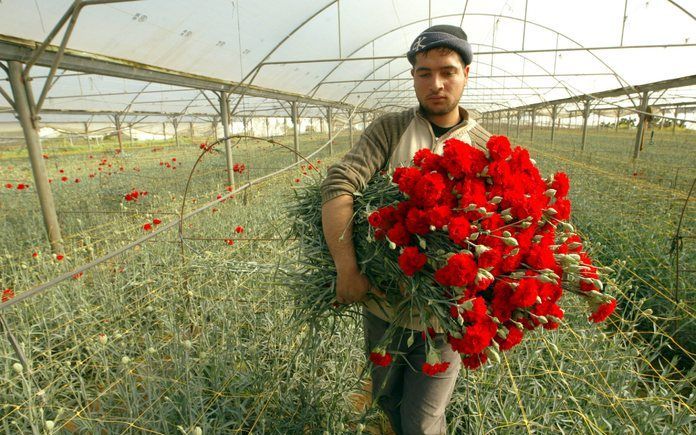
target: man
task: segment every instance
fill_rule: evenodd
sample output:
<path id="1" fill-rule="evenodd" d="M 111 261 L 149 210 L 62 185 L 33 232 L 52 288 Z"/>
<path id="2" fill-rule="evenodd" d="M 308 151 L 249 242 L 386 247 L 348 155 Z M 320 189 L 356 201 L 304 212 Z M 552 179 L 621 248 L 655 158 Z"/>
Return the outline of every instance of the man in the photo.
<path id="1" fill-rule="evenodd" d="M 391 321 L 392 311 L 380 297 L 383 291 L 373 288 L 367 278 L 360 272 L 352 239 L 353 193 L 362 190 L 375 173 L 381 170 L 393 171 L 396 167 L 409 165 L 416 150 L 427 147 L 441 155 L 444 141 L 452 137 L 474 145 L 484 146 L 491 135 L 478 125 L 458 104 L 466 84 L 473 55 L 465 33 L 460 27 L 437 24 L 427 29 L 416 38 L 407 54 L 412 70 L 413 84 L 419 107 L 402 112 L 387 114 L 374 121 L 365 131 L 358 142 L 340 162 L 330 167 L 322 188 L 322 217 L 324 234 L 337 269 L 336 296 L 338 302 L 345 304 L 360 302 L 365 305 L 365 335 L 369 351 L 377 344 Z M 443 361 L 451 363 L 446 372 L 430 378 L 419 371 L 425 360 L 425 342 L 420 332 L 428 328 L 417 317 L 399 324 L 399 334 L 387 350 L 397 357 L 388 367 L 372 367 L 373 396 L 388 416 L 394 430 L 399 434 L 440 434 L 446 431 L 445 409 L 451 398 L 461 363 L 459 355 L 450 348 L 443 334 L 437 334 L 434 340 L 442 352 Z"/>

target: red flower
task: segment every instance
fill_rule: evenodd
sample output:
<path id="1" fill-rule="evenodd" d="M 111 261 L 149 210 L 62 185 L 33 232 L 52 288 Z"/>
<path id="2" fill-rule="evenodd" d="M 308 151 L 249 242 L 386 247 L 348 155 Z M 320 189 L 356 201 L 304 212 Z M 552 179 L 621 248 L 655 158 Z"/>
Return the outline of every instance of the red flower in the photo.
<path id="1" fill-rule="evenodd" d="M 568 195 L 569 189 L 569 179 L 567 175 L 563 172 L 559 172 L 554 174 L 553 181 L 550 187 L 556 190 L 555 196 L 558 198 L 562 198 Z"/>
<path id="2" fill-rule="evenodd" d="M 57 261 L 61 261 L 65 258 L 63 254 L 57 254 L 55 257 Z"/>
<path id="3" fill-rule="evenodd" d="M 458 216 L 451 219 L 448 225 L 448 230 L 450 239 L 457 244 L 461 246 L 465 246 L 467 238 L 471 235 L 471 224 L 464 216 Z"/>
<path id="4" fill-rule="evenodd" d="M 413 159 L 414 165 L 419 167 L 425 172 L 438 171 L 440 168 L 441 156 L 435 154 L 430 150 L 426 148 L 421 149 L 415 153 Z"/>
<path id="5" fill-rule="evenodd" d="M 466 327 L 466 330 L 462 338 L 448 337 L 449 342 L 452 349 L 460 353 L 471 355 L 479 353 L 489 346 L 497 331 L 497 325 L 489 319 Z"/>
<path id="6" fill-rule="evenodd" d="M 385 367 L 389 365 L 392 361 L 392 355 L 385 351 L 385 352 L 381 353 L 377 352 L 371 352 L 369 358 L 372 363 L 378 366 Z"/>
<path id="7" fill-rule="evenodd" d="M 8 189 L 10 189 L 14 186 L 10 183 L 8 183 L 4 186 Z"/>
<path id="8" fill-rule="evenodd" d="M 80 183 L 81 180 L 78 178 L 77 178 L 73 181 L 76 183 Z"/>
<path id="9" fill-rule="evenodd" d="M 471 355 L 467 357 L 462 357 L 462 364 L 467 368 L 473 370 L 479 368 L 482 364 L 486 362 L 488 357 L 485 353 L 478 353 L 480 354 Z"/>
<path id="10" fill-rule="evenodd" d="M 589 316 L 588 320 L 593 321 L 591 322 L 597 323 L 601 322 L 605 320 L 614 312 L 617 305 L 617 301 L 615 299 L 610 302 L 599 305 L 595 311 Z"/>
<path id="11" fill-rule="evenodd" d="M 449 224 L 450 219 L 451 215 L 451 208 L 445 205 L 437 206 L 427 210 L 427 214 L 430 225 L 432 225 L 439 229 L 440 229 L 444 226 Z"/>
<path id="12" fill-rule="evenodd" d="M 461 178 L 466 175 L 470 176 L 474 176 L 482 171 L 484 167 L 488 164 L 488 160 L 483 152 L 457 139 L 449 139 L 444 143 L 442 165 L 454 178 Z"/>
<path id="13" fill-rule="evenodd" d="M 14 292 L 11 288 L 6 288 L 8 289 L 4 289 L 2 293 L 1 302 L 6 302 L 15 297 L 15 293 Z"/>
<path id="14" fill-rule="evenodd" d="M 229 246 L 233 246 L 234 244 L 234 240 L 230 239 L 226 239 L 224 240 Z"/>
<path id="15" fill-rule="evenodd" d="M 503 160 L 511 155 L 511 146 L 509 141 L 506 136 L 498 135 L 492 135 L 486 145 L 490 155 L 491 160 Z"/>
<path id="16" fill-rule="evenodd" d="M 235 228 L 235 232 L 238 234 L 240 234 L 244 232 L 244 228 L 242 226 L 238 226 Z"/>
<path id="17" fill-rule="evenodd" d="M 405 224 L 408 231 L 413 234 L 424 235 L 428 233 L 430 228 L 428 217 L 426 212 L 416 207 L 414 207 L 409 210 L 407 215 Z"/>
<path id="18" fill-rule="evenodd" d="M 427 257 L 419 251 L 417 247 L 410 246 L 405 248 L 398 258 L 398 263 L 405 275 L 412 276 L 424 266 L 427 261 Z"/>
<path id="19" fill-rule="evenodd" d="M 156 218 L 154 218 L 152 223 L 155 225 L 157 225 L 161 224 L 162 221 L 160 219 Z"/>
<path id="20" fill-rule="evenodd" d="M 33 252 L 32 255 L 33 258 L 38 258 L 39 254 L 37 252 Z"/>
<path id="21" fill-rule="evenodd" d="M 387 232 L 387 238 L 398 246 L 406 246 L 410 243 L 411 239 L 411 235 L 408 231 L 405 225 L 401 222 L 396 222 Z"/>
<path id="22" fill-rule="evenodd" d="M 443 286 L 447 286 L 464 287 L 473 282 L 478 271 L 478 267 L 470 254 L 464 253 L 460 253 L 451 256 L 445 266 L 435 272 L 435 280 Z"/>
<path id="23" fill-rule="evenodd" d="M 67 176 L 63 176 L 62 178 L 61 176 L 61 180 L 62 182 L 66 182 L 68 181 L 68 177 Z"/>
<path id="24" fill-rule="evenodd" d="M 76 280 L 80 279 L 83 275 L 84 272 L 80 272 L 72 275 L 72 279 Z"/>
<path id="25" fill-rule="evenodd" d="M 500 349 L 504 351 L 510 349 L 520 343 L 523 337 L 523 331 L 518 328 L 511 323 L 507 322 L 505 325 L 508 330 L 508 334 L 506 338 L 502 338 L 496 335 L 494 338 L 498 343 Z"/>
<path id="26" fill-rule="evenodd" d="M 153 229 L 152 224 L 148 223 L 147 223 L 142 226 L 143 230 L 147 231 L 151 231 Z"/>
<path id="27" fill-rule="evenodd" d="M 414 194 L 415 188 L 422 176 L 421 172 L 418 168 L 412 167 L 400 167 L 395 170 L 392 178 L 393 182 L 397 184 L 402 192 L 409 196 L 413 196 Z"/>
<path id="28" fill-rule="evenodd" d="M 415 185 L 413 191 L 414 200 L 420 205 L 427 207 L 435 206 L 444 192 L 445 186 L 445 182 L 443 176 L 436 172 L 431 172 L 421 177 Z"/>
<path id="29" fill-rule="evenodd" d="M 29 186 L 22 183 L 19 183 L 17 186 L 17 190 L 24 190 L 24 189 L 29 187 Z"/>
<path id="30" fill-rule="evenodd" d="M 531 276 L 520 280 L 516 289 L 514 290 L 510 299 L 510 303 L 516 307 L 524 308 L 533 305 L 536 301 L 538 294 L 539 281 Z"/>
<path id="31" fill-rule="evenodd" d="M 449 362 L 442 362 L 431 364 L 427 362 L 422 365 L 422 372 L 429 376 L 433 376 L 439 373 L 445 372 L 448 368 L 450 364 Z"/>

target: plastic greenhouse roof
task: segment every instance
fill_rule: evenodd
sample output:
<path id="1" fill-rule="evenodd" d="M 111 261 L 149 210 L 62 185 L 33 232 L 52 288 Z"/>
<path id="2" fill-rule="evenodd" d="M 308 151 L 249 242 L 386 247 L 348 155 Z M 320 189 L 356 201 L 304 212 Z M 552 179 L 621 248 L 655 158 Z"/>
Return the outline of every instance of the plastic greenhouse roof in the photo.
<path id="1" fill-rule="evenodd" d="M 230 106 L 238 114 L 287 115 L 289 105 L 278 101 L 305 98 L 305 116 L 322 116 L 315 107 L 330 102 L 344 103 L 368 110 L 397 110 L 417 104 L 410 84 L 410 66 L 404 55 L 413 39 L 430 24 L 456 24 L 467 32 L 475 54 L 469 81 L 461 102 L 464 107 L 481 112 L 519 107 L 614 89 L 691 76 L 696 73 L 696 2 L 689 0 L 587 0 L 582 2 L 551 0 L 429 0 L 337 0 L 329 1 L 291 0 L 257 1 L 247 0 L 152 0 L 87 5 L 80 13 L 65 52 L 73 61 L 59 65 L 58 78 L 43 108 L 50 110 L 188 113 L 192 116 L 215 116 L 216 95 L 212 91 L 222 84 L 247 93 L 243 99 L 233 96 Z M 32 49 L 45 39 L 73 2 L 69 0 L 3 0 L 0 4 L 0 59 L 26 59 Z M 694 86 L 654 92 L 650 104 L 674 105 L 694 103 Z M 635 95 L 604 99 L 597 107 L 637 107 Z M 143 71 L 181 77 L 180 83 L 149 83 Z M 49 70 L 44 65 L 32 68 L 33 84 L 39 91 Z M 9 91 L 8 81 L 0 76 L 0 86 Z M 0 99 L 0 110 L 9 111 L 9 104 Z M 64 28 L 51 43 L 59 46 Z M 114 64 L 114 77 L 104 76 Z M 253 86 L 254 92 L 235 85 Z"/>

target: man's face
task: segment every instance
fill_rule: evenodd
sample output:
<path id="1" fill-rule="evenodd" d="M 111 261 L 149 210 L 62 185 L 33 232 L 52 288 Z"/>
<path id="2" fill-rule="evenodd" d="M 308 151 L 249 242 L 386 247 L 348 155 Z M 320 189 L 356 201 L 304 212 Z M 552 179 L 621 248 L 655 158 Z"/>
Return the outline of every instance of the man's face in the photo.
<path id="1" fill-rule="evenodd" d="M 414 81 L 414 89 L 418 100 L 426 115 L 438 116 L 445 115 L 456 110 L 468 78 L 469 66 L 464 67 L 458 52 L 452 51 L 444 54 L 437 48 L 424 53 L 417 53 L 415 63 L 411 71 Z"/>

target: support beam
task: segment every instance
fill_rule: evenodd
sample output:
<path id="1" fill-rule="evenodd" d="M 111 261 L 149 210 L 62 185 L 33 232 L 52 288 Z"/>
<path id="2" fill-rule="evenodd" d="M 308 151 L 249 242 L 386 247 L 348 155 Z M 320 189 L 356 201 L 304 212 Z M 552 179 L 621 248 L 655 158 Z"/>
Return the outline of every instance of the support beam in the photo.
<path id="1" fill-rule="evenodd" d="M 193 122 L 189 122 L 189 131 L 191 144 L 193 145 L 195 144 L 194 135 L 194 131 Z"/>
<path id="2" fill-rule="evenodd" d="M 510 129 L 511 125 L 510 118 L 510 111 L 506 111 L 506 134 L 509 139 L 510 135 Z"/>
<path id="3" fill-rule="evenodd" d="M 352 150 L 353 144 L 354 146 L 353 126 L 353 117 L 350 111 L 348 113 L 349 120 L 348 118 L 349 124 L 349 137 L 350 147 Z"/>
<path id="4" fill-rule="evenodd" d="M 521 112 L 519 111 L 517 111 L 516 120 L 516 138 L 519 138 L 520 132 L 520 124 Z"/>
<path id="5" fill-rule="evenodd" d="M 332 139 L 333 133 L 333 128 L 332 109 L 331 107 L 327 107 L 327 127 L 329 139 L 330 140 L 329 147 L 329 154 L 333 156 L 333 146 L 334 144 Z"/>
<path id="6" fill-rule="evenodd" d="M 620 119 L 621 110 L 619 109 L 617 109 L 616 114 L 615 128 L 615 132 L 618 131 L 618 127 Z"/>
<path id="7" fill-rule="evenodd" d="M 270 122 L 268 117 L 265 118 L 265 123 L 266 137 L 269 138 L 270 138 L 270 131 L 269 122 Z"/>
<path id="8" fill-rule="evenodd" d="M 9 61 L 9 77 L 18 119 L 22 127 L 29 155 L 35 185 L 38 193 L 40 205 L 51 248 L 54 253 L 64 253 L 63 243 L 53 197 L 42 155 L 42 150 L 38 132 L 39 130 L 38 119 L 32 119 L 31 112 L 31 107 L 34 103 L 30 98 L 27 89 L 30 85 L 23 78 L 23 68 L 19 62 Z"/>
<path id="9" fill-rule="evenodd" d="M 551 114 L 551 129 L 550 138 L 551 144 L 554 144 L 555 138 L 556 121 L 557 115 L 557 110 L 558 106 L 553 104 Z"/>
<path id="10" fill-rule="evenodd" d="M 647 116 L 646 114 L 648 106 L 648 99 L 649 95 L 648 91 L 644 91 L 641 97 L 641 101 L 639 117 L 639 122 L 637 128 L 633 157 L 634 161 L 638 158 L 639 154 L 643 147 L 644 136 L 646 128 L 646 120 Z"/>
<path id="11" fill-rule="evenodd" d="M 293 126 L 293 141 L 295 153 L 294 158 L 295 163 L 299 162 L 299 114 L 297 104 L 297 102 L 291 102 L 291 114 Z"/>
<path id="12" fill-rule="evenodd" d="M 531 121 L 530 140 L 530 144 L 534 144 L 534 134 L 536 118 L 536 110 L 533 109 L 531 112 Z"/>
<path id="13" fill-rule="evenodd" d="M 129 140 L 131 148 L 135 147 L 134 146 L 134 141 L 132 132 L 132 128 L 133 124 L 131 123 L 128 124 L 129 136 Z"/>
<path id="14" fill-rule="evenodd" d="M 674 113 L 674 118 L 675 118 L 672 122 L 672 135 L 675 135 L 676 131 L 676 128 L 677 122 L 676 122 L 678 110 L 675 106 Z"/>
<path id="15" fill-rule="evenodd" d="M 223 132 L 226 156 L 228 186 L 234 191 L 235 185 L 233 166 L 233 160 L 231 142 L 229 138 L 230 134 L 230 123 L 229 100 L 229 93 L 222 91 L 219 97 L 221 121 L 223 128 Z"/>
<path id="16" fill-rule="evenodd" d="M 581 144 L 581 151 L 584 151 L 586 143 L 587 131 L 588 123 L 588 119 L 590 115 L 590 99 L 585 99 L 584 102 L 583 115 L 582 113 L 583 121 L 582 131 Z"/>
<path id="17" fill-rule="evenodd" d="M 123 151 L 122 130 L 122 122 L 120 117 L 121 116 L 117 114 L 115 115 L 114 116 L 114 124 L 116 129 L 117 135 L 117 139 L 119 147 L 119 154 L 123 156 Z"/>
<path id="18" fill-rule="evenodd" d="M 166 122 L 162 122 L 162 129 L 164 140 L 165 141 L 167 140 L 166 127 Z"/>
<path id="19" fill-rule="evenodd" d="M 172 118 L 172 122 L 174 129 L 175 144 L 177 148 L 180 146 L 179 140 L 178 131 L 179 120 L 176 118 Z"/>

